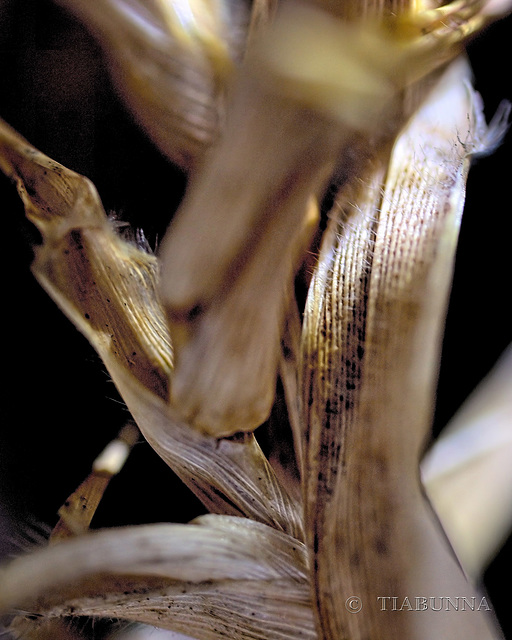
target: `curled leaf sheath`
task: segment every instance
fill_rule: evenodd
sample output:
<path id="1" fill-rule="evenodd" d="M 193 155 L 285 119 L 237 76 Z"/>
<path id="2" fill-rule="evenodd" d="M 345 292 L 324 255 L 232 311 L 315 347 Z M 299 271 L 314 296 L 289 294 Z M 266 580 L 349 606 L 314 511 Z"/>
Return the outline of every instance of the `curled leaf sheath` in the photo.
<path id="1" fill-rule="evenodd" d="M 497 638 L 487 612 L 423 611 L 391 611 L 391 598 L 440 597 L 478 597 L 464 577 L 424 495 L 419 480 L 419 461 L 429 437 L 442 328 L 463 204 L 465 180 L 469 166 L 468 151 L 474 150 L 480 115 L 475 113 L 465 81 L 468 69 L 458 60 L 442 78 L 432 95 L 397 141 L 390 158 L 379 156 L 362 180 L 340 194 L 308 299 L 303 336 L 303 398 L 305 417 L 307 474 L 305 491 L 307 534 L 311 553 L 313 587 L 322 636 L 329 639 L 446 638 Z M 349 609 L 352 596 L 361 597 L 364 613 L 356 615 Z M 468 129 L 468 113 L 471 121 L 471 145 L 461 142 Z"/>
<path id="2" fill-rule="evenodd" d="M 97 193 L 90 181 L 57 163 L 38 151 L 0 120 L 0 168 L 16 182 L 29 218 L 41 231 L 43 242 L 36 250 L 36 256 L 32 269 L 39 282 L 98 352 L 144 436 L 158 453 L 211 511 L 233 515 L 244 515 L 276 526 L 299 538 L 303 537 L 301 507 L 291 500 L 281 485 L 252 434 L 237 438 L 222 440 L 193 431 L 173 414 L 168 406 L 168 381 L 172 371 L 173 353 L 163 311 L 157 293 L 158 270 L 156 257 L 125 241 L 115 233 L 106 216 Z"/>

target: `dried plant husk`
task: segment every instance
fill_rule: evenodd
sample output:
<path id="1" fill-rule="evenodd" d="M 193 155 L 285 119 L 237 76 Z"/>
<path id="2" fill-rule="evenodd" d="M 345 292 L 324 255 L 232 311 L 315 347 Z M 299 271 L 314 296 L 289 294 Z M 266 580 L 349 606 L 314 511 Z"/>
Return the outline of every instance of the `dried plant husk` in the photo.
<path id="1" fill-rule="evenodd" d="M 19 558 L 1 570 L 0 591 L 0 609 L 22 607 L 45 620 L 80 615 L 117 618 L 156 625 L 188 634 L 200 639 L 216 639 L 228 635 L 238 639 L 261 638 L 316 638 L 308 584 L 305 547 L 295 539 L 264 525 L 242 518 L 208 515 L 185 525 L 160 524 L 107 530 L 91 533 L 41 550 L 37 553 Z"/>
<path id="2" fill-rule="evenodd" d="M 138 0 L 100 0 L 92 3 L 85 0 L 60 0 L 60 4 L 77 15 L 96 37 L 103 48 L 113 80 L 128 108 L 156 146 L 164 155 L 187 172 L 191 170 L 217 136 L 222 121 L 225 85 L 235 65 L 240 61 L 244 50 L 249 18 L 249 13 L 242 3 L 220 0 L 181 0 L 177 3 L 164 0 L 145 2 Z"/>
<path id="3" fill-rule="evenodd" d="M 488 564 L 502 545 L 512 526 L 512 396 L 511 391 L 512 367 L 512 350 L 509 346 L 495 367 L 468 399 L 429 449 L 421 464 L 421 477 L 427 493 L 465 571 L 473 580 L 477 580 L 484 572 Z"/>
<path id="4" fill-rule="evenodd" d="M 232 438 L 217 439 L 203 434 L 170 415 L 168 405 L 159 398 L 145 389 L 123 370 L 111 369 L 113 379 L 144 436 L 157 452 L 194 492 L 210 511 L 235 515 L 243 515 L 281 530 L 300 540 L 304 539 L 302 505 L 295 495 L 290 495 L 263 454 L 253 434 L 241 434 Z"/>
<path id="5" fill-rule="evenodd" d="M 211 510 L 225 514 L 244 515 L 283 533 L 291 550 L 303 536 L 301 506 L 287 496 L 251 434 L 220 437 L 254 429 L 264 419 L 272 402 L 281 342 L 295 343 L 292 319 L 281 337 L 293 275 L 309 234 L 308 217 L 331 169 L 341 161 L 345 184 L 332 217 L 308 300 L 303 342 L 303 377 L 306 433 L 301 433 L 297 406 L 292 418 L 304 478 L 313 592 L 318 634 L 326 638 L 497 638 L 496 628 L 484 609 L 460 617 L 452 611 L 415 614 L 383 611 L 380 598 L 439 594 L 470 599 L 479 592 L 467 584 L 423 494 L 417 467 L 428 433 L 435 365 L 469 158 L 488 138 L 464 72 L 456 65 L 435 92 L 442 106 L 438 111 L 428 102 L 395 146 L 390 162 L 387 147 L 411 111 L 403 96 L 406 84 L 431 71 L 459 50 L 478 20 L 467 31 L 442 22 L 448 16 L 460 21 L 468 5 L 461 2 L 427 15 L 426 24 L 415 19 L 349 39 L 357 72 L 338 78 L 336 65 L 315 83 L 316 75 L 337 48 L 315 58 L 312 69 L 278 47 L 266 58 L 264 47 L 248 58 L 234 91 L 233 117 L 220 144 L 213 148 L 194 177 L 176 228 L 191 202 L 201 204 L 172 245 L 164 247 L 162 288 L 157 259 L 119 239 L 108 224 L 92 184 L 38 153 L 7 127 L 1 126 L 2 169 L 16 180 L 29 216 L 44 235 L 33 268 L 37 278 L 98 351 L 145 437 Z M 30 582 L 40 570 L 46 576 L 39 604 L 44 615 L 104 615 L 124 617 L 189 631 L 194 623 L 198 637 L 214 638 L 237 632 L 241 638 L 315 637 L 305 575 L 294 580 L 295 558 L 287 558 L 282 576 L 262 580 L 224 576 L 229 582 L 213 585 L 208 555 L 199 578 L 192 558 L 176 586 L 176 575 L 146 575 L 139 583 L 125 571 L 138 571 L 137 531 L 117 532 L 123 555 L 107 577 L 94 574 L 100 564 L 90 558 L 102 540 L 110 541 L 102 550 L 108 557 L 115 539 L 94 537 L 64 543 L 71 563 L 66 575 L 44 572 L 55 556 L 34 556 L 34 565 L 16 564 L 6 570 L 5 607 L 14 603 L 9 583 L 17 586 L 20 601 L 30 597 Z M 176 380 L 170 332 L 177 343 L 182 401 L 169 403 Z M 289 396 L 294 394 L 293 352 L 280 359 Z M 201 153 L 176 140 L 176 160 L 187 166 Z M 358 78 L 361 69 L 367 82 L 346 95 L 347 77 Z M 177 529 L 176 551 L 186 549 L 190 529 Z M 229 371 L 231 387 L 223 394 L 214 384 Z M 248 177 L 247 192 L 238 193 L 232 176 Z M 363 598 L 363 616 L 350 609 L 354 594 Z M 231 555 L 219 553 L 219 567 L 228 572 Z M 246 128 L 245 113 L 255 109 L 254 129 Z M 208 540 L 222 543 L 225 533 L 220 526 Z M 243 348 L 247 358 L 232 358 L 233 346 Z M 194 356 L 182 369 L 184 352 L 191 346 Z M 205 249 L 217 247 L 205 271 Z M 215 410 L 204 420 L 200 413 L 213 401 Z M 254 166 L 263 142 L 265 153 L 261 167 Z M 74 582 L 70 592 L 51 580 Z M 198 230 L 211 232 L 204 245 Z M 191 574 L 200 586 L 188 589 Z M 275 531 L 264 538 L 273 546 Z M 255 383 L 244 396 L 248 378 Z M 203 399 L 188 395 L 197 388 Z M 443 119 L 454 111 L 456 122 Z M 176 614 L 170 623 L 169 604 Z"/>
<path id="6" fill-rule="evenodd" d="M 479 24 L 457 28 L 465 16 L 479 15 L 474 5 L 452 5 L 449 25 L 443 23 L 446 12 L 428 11 L 378 19 L 376 15 L 349 22 L 317 6 L 299 1 L 278 6 L 274 20 L 252 41 L 243 64 L 233 76 L 221 139 L 212 146 L 191 178 L 185 197 L 167 232 L 159 252 L 161 267 L 160 294 L 165 308 L 176 356 L 170 402 L 182 419 L 201 431 L 217 436 L 228 436 L 240 426 L 252 431 L 268 419 L 274 398 L 280 349 L 288 306 L 293 294 L 293 279 L 303 257 L 304 229 L 311 201 L 321 199 L 335 170 L 348 181 L 362 170 L 373 149 L 388 147 L 412 111 L 403 92 L 416 81 L 427 76 L 456 55 Z"/>
<path id="7" fill-rule="evenodd" d="M 470 87 L 470 73 L 464 59 L 457 59 L 438 80 L 437 85 L 396 142 L 390 157 L 377 154 L 369 170 L 339 194 L 324 241 L 306 306 L 302 344 L 302 374 L 305 435 L 305 499 L 307 538 L 311 554 L 312 578 L 321 636 L 325 638 L 490 638 L 500 637 L 489 611 L 424 611 L 420 614 L 382 609 L 385 597 L 395 596 L 401 604 L 405 597 L 428 596 L 477 597 L 481 595 L 466 580 L 426 498 L 419 479 L 419 461 L 429 436 L 442 329 L 463 205 L 465 182 L 471 156 L 504 129 L 502 120 L 493 131 L 486 131 L 479 102 Z M 361 597 L 363 612 L 357 615 L 351 609 L 352 597 Z"/>
<path id="8" fill-rule="evenodd" d="M 144 435 L 177 474 L 213 512 L 244 515 L 273 525 L 299 538 L 303 537 L 301 505 L 291 500 L 268 463 L 252 434 L 221 440 L 193 431 L 173 414 L 168 405 L 168 381 L 172 373 L 172 347 L 157 292 L 158 268 L 155 256 L 119 237 L 106 217 L 97 193 L 90 181 L 60 165 L 35 149 L 4 123 L 0 124 L 0 167 L 16 181 L 28 217 L 40 230 L 44 242 L 36 248 L 32 270 L 39 282 L 98 352 Z"/>

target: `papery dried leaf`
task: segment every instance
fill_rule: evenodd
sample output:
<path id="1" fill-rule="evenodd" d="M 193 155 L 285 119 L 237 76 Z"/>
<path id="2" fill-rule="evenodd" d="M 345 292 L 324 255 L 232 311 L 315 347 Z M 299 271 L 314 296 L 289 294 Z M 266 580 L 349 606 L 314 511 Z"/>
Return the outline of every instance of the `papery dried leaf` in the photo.
<path id="1" fill-rule="evenodd" d="M 169 377 L 172 369 L 172 351 L 168 332 L 155 291 L 158 267 L 157 258 L 118 237 L 106 216 L 95 188 L 88 179 L 69 170 L 38 151 L 5 123 L 0 123 L 0 168 L 15 181 L 29 218 L 41 232 L 45 243 L 35 248 L 33 271 L 41 284 L 107 361 L 118 362 L 155 393 L 167 398 Z"/>
<path id="2" fill-rule="evenodd" d="M 231 438 L 217 439 L 198 432 L 171 415 L 169 408 L 162 400 L 142 387 L 124 371 L 111 369 L 112 377 L 135 420 L 147 440 L 158 453 L 192 490 L 210 511 L 235 515 L 243 515 L 281 530 L 300 540 L 304 538 L 302 508 L 301 502 L 290 497 L 263 454 L 253 434 L 244 434 Z"/>
<path id="3" fill-rule="evenodd" d="M 267 420 L 274 399 L 282 326 L 293 292 L 293 278 L 304 247 L 304 229 L 308 226 L 309 208 L 314 207 L 311 198 L 327 178 L 325 155 L 333 162 L 335 142 L 330 129 L 305 112 L 297 114 L 294 105 L 283 103 L 241 79 L 244 86 L 221 143 L 208 154 L 204 170 L 194 176 L 183 203 L 161 246 L 162 273 L 160 293 L 166 309 L 176 354 L 176 364 L 170 401 L 183 419 L 205 432 L 217 436 L 230 435 L 240 429 L 253 430 Z"/>
<path id="4" fill-rule="evenodd" d="M 427 502 L 419 481 L 419 459 L 430 429 L 441 336 L 464 197 L 464 187 L 471 154 L 481 149 L 486 135 L 478 102 L 469 88 L 469 71 L 464 61 L 458 60 L 441 76 L 438 85 L 398 139 L 390 159 L 376 154 L 372 169 L 340 193 L 324 243 L 306 307 L 303 337 L 303 397 L 306 425 L 306 522 L 319 624 L 324 638 L 371 638 L 375 640 L 402 638 L 495 638 L 500 636 L 488 611 L 391 611 L 391 596 L 399 601 L 420 596 L 482 597 L 466 581 Z M 352 597 L 360 598 L 363 613 L 355 615 Z"/>
<path id="5" fill-rule="evenodd" d="M 219 638 L 229 629 L 232 638 L 315 638 L 314 625 L 309 599 L 305 547 L 296 540 L 269 527 L 244 519 L 210 515 L 199 518 L 189 525 L 153 525 L 101 531 L 70 540 L 17 559 L 0 571 L 0 608 L 29 607 L 33 615 L 47 618 L 83 615 L 119 618 L 147 623 L 188 633 L 198 638 Z"/>
<path id="6" fill-rule="evenodd" d="M 255 40 L 233 81 L 222 137 L 205 156 L 164 239 L 160 254 L 162 262 L 161 294 L 177 354 L 170 401 L 184 420 L 210 435 L 227 436 L 241 427 L 251 431 L 267 420 L 274 398 L 280 343 L 295 273 L 303 257 L 301 230 L 311 197 L 321 198 L 335 167 L 348 178 L 360 170 L 372 150 L 390 143 L 411 112 L 403 97 L 404 88 L 432 72 L 460 52 L 468 37 L 467 31 L 446 27 L 435 11 L 396 17 L 347 22 L 312 4 L 297 2 L 280 5 L 273 21 Z M 457 27 L 467 12 L 454 3 L 451 17 Z"/>
<path id="7" fill-rule="evenodd" d="M 464 404 L 427 453 L 421 464 L 422 479 L 429 497 L 464 569 L 473 578 L 477 580 L 512 529 L 512 419 L 512 351 L 510 347 L 498 362 L 495 368 Z"/>
<path id="8" fill-rule="evenodd" d="M 153 0 L 147 3 L 136 0 L 95 0 L 60 0 L 61 4 L 76 13 L 97 37 L 103 48 L 112 73 L 112 77 L 127 105 L 156 146 L 170 159 L 188 172 L 217 136 L 223 110 L 224 82 L 244 50 L 249 11 L 241 4 L 222 0 L 181 0 L 174 2 L 167 0 Z"/>
<path id="9" fill-rule="evenodd" d="M 310 227 L 312 196 L 320 196 L 343 148 L 349 154 L 358 129 L 372 127 L 389 114 L 392 89 L 385 95 L 378 114 L 366 114 L 359 122 L 340 125 L 311 108 L 301 95 L 287 90 L 287 83 L 276 77 L 265 54 L 270 43 L 277 48 L 289 21 L 302 23 L 306 18 L 294 8 L 277 17 L 276 24 L 265 37 L 237 75 L 224 133 L 219 143 L 206 156 L 204 165 L 193 177 L 185 198 L 166 235 L 160 252 L 162 263 L 161 293 L 177 354 L 170 401 L 187 422 L 212 435 L 230 435 L 243 425 L 248 431 L 255 428 L 268 418 L 274 397 L 284 318 L 292 295 L 295 271 L 302 258 L 305 239 L 304 227 Z M 305 41 L 306 52 L 314 49 L 319 30 L 312 30 Z M 350 173 L 360 161 L 346 160 L 346 172 Z M 383 97 L 370 86 L 372 105 Z M 359 109 L 365 105 L 350 93 Z"/>
<path id="10" fill-rule="evenodd" d="M 241 3 L 224 0 L 154 0 L 146 4 L 137 0 L 99 0 L 93 3 L 86 0 L 59 0 L 60 4 L 77 14 L 98 37 L 110 62 L 113 77 L 128 106 L 158 148 L 168 157 L 186 170 L 194 166 L 217 136 L 220 123 L 223 118 L 226 81 L 233 69 L 242 59 L 247 45 L 273 18 L 276 8 L 273 2 L 262 0 L 255 1 L 250 10 Z M 398 15 L 399 32 L 408 40 L 408 48 L 416 47 L 422 76 L 427 71 L 425 60 L 440 62 L 439 51 L 447 50 L 446 60 L 473 35 L 490 22 L 508 13 L 511 8 L 510 0 L 454 2 L 442 7 L 426 10 L 422 6 L 410 13 L 410 1 L 371 4 L 321 2 L 331 14 L 355 18 Z M 395 71 L 408 68 L 408 64 L 393 64 L 389 55 L 379 54 L 379 59 L 387 62 Z M 331 67 L 333 55 L 329 55 L 327 68 Z M 391 29 L 397 30 L 394 16 Z M 298 67 L 304 67 L 304 61 L 298 61 Z M 416 44 L 410 41 L 416 35 Z M 325 65 L 316 65 L 317 70 Z"/>
<path id="11" fill-rule="evenodd" d="M 226 580 L 269 580 L 287 578 L 302 582 L 307 580 L 307 557 L 304 545 L 295 539 L 272 528 L 245 518 L 209 514 L 195 519 L 189 524 L 159 524 L 107 529 L 79 536 L 19 557 L 1 569 L 0 606 L 3 611 L 24 604 L 36 598 L 54 597 L 49 593 L 62 587 L 74 590 L 78 581 L 103 573 L 113 576 L 141 576 L 195 583 Z"/>
<path id="12" fill-rule="evenodd" d="M 37 249 L 32 271 L 42 285 L 98 352 L 144 435 L 171 467 L 208 507 L 217 512 L 246 516 L 271 524 L 297 537 L 302 537 L 302 517 L 300 505 L 291 502 L 252 435 L 224 441 L 197 433 L 175 418 L 167 405 L 168 381 L 172 373 L 172 351 L 162 309 L 156 293 L 158 273 L 156 258 L 121 239 L 108 222 L 95 189 L 89 181 L 49 159 L 30 145 L 6 125 L 0 126 L 0 167 L 16 181 L 29 217 L 40 229 L 44 242 Z"/>
<path id="13" fill-rule="evenodd" d="M 234 640 L 313 640 L 317 638 L 311 605 L 309 584 L 297 584 L 291 580 L 282 579 L 269 581 L 229 581 L 195 586 L 180 584 L 173 588 L 163 588 L 136 593 L 79 599 L 69 601 L 62 607 L 54 607 L 49 614 L 67 616 L 72 612 L 92 616 L 113 616 L 117 618 L 135 620 L 175 630 L 201 640 L 215 640 L 228 637 Z"/>

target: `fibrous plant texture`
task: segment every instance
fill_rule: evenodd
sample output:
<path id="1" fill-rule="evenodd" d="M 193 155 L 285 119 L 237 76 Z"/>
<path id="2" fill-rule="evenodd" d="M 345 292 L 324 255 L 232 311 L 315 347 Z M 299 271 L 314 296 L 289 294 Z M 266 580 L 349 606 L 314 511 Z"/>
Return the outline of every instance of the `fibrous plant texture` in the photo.
<path id="1" fill-rule="evenodd" d="M 139 229 L 127 229 L 120 214 L 108 214 L 94 183 L 4 121 L 0 125 L 0 169 L 15 184 L 27 218 L 38 234 L 31 271 L 40 285 L 95 350 L 127 411 L 127 424 L 101 454 L 76 490 L 64 492 L 58 520 L 44 545 L 0 567 L 0 608 L 13 638 L 94 638 L 94 628 L 69 625 L 73 619 L 119 620 L 153 626 L 195 638 L 370 640 L 459 638 L 481 640 L 503 637 L 481 580 L 482 573 L 510 527 L 511 447 L 510 354 L 433 445 L 432 428 L 442 337 L 470 165 L 474 159 L 492 152 L 505 136 L 510 108 L 505 101 L 487 119 L 464 50 L 474 36 L 510 11 L 509 2 L 398 3 L 256 2 L 251 6 L 236 3 L 117 0 L 61 0 L 58 8 L 89 30 L 106 75 L 145 138 L 165 159 L 170 192 L 157 213 L 166 220 L 163 238 L 152 248 L 144 234 L 158 215 L 145 210 Z M 171 492 L 160 482 L 153 492 L 170 505 L 168 523 L 89 529 L 106 488 L 141 437 L 208 512 L 187 523 L 173 521 Z M 65 442 L 70 449 L 88 438 L 82 431 Z M 59 403 L 58 381 L 52 402 Z M 178 171 L 184 188 L 175 187 Z"/>

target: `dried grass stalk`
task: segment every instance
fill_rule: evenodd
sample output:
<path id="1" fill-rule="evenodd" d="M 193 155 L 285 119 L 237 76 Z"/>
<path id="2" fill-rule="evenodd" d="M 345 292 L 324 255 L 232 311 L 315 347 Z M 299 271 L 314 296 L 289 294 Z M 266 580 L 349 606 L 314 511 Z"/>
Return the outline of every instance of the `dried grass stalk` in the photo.
<path id="1" fill-rule="evenodd" d="M 452 5 L 449 26 L 443 22 L 446 12 L 434 10 L 417 15 L 407 10 L 396 18 L 374 16 L 350 23 L 310 3 L 295 2 L 279 5 L 274 21 L 253 41 L 245 59 L 231 80 L 225 127 L 219 141 L 211 147 L 191 179 L 187 193 L 165 237 L 160 251 L 161 269 L 160 293 L 167 317 L 176 355 L 170 401 L 182 419 L 202 431 L 218 437 L 256 428 L 268 418 L 272 406 L 286 313 L 293 294 L 293 279 L 303 255 L 305 236 L 303 229 L 316 200 L 321 199 L 335 170 L 348 182 L 363 171 L 373 150 L 388 148 L 429 87 L 432 72 L 457 55 L 472 32 L 482 21 L 477 5 Z M 470 14 L 463 30 L 457 25 Z"/>
<path id="2" fill-rule="evenodd" d="M 440 78 L 435 89 L 397 141 L 390 159 L 377 155 L 370 170 L 339 194 L 310 291 L 303 330 L 303 392 L 307 474 L 305 490 L 307 531 L 319 625 L 325 638 L 457 637 L 464 638 L 498 637 L 486 611 L 462 617 L 453 612 L 429 612 L 420 618 L 383 610 L 379 597 L 436 594 L 473 597 L 476 593 L 465 579 L 425 497 L 419 479 L 418 464 L 429 437 L 441 336 L 464 197 L 464 185 L 472 154 L 482 150 L 494 131 L 486 132 L 478 100 L 469 87 L 470 72 L 464 60 L 457 60 Z M 343 605 L 352 595 L 363 597 L 364 615 L 355 615 Z"/>
<path id="3" fill-rule="evenodd" d="M 226 78 L 243 55 L 249 19 L 248 10 L 240 3 L 224 1 L 153 0 L 147 3 L 136 0 L 99 0 L 93 3 L 83 0 L 60 0 L 60 4 L 75 13 L 89 28 L 103 48 L 113 79 L 128 107 L 143 129 L 163 154 L 187 172 L 197 164 L 206 149 L 216 138 L 223 119 Z"/>
<path id="4" fill-rule="evenodd" d="M 234 515 L 244 515 L 276 526 L 302 538 L 302 517 L 300 506 L 291 501 L 251 434 L 223 441 L 194 431 L 176 417 L 168 406 L 168 380 L 172 370 L 172 350 L 162 308 L 156 291 L 158 274 L 156 257 L 117 236 L 107 218 L 91 182 L 51 160 L 36 150 L 4 123 L 0 123 L 0 167 L 15 180 L 29 217 L 39 229 L 45 242 L 36 250 L 33 272 L 40 283 L 97 350 L 144 435 L 164 459 L 205 504 L 212 511 Z"/>
<path id="5" fill-rule="evenodd" d="M 304 546 L 293 538 L 247 519 L 211 515 L 202 517 L 187 525 L 153 525 L 98 532 L 49 547 L 36 556 L 20 558 L 1 572 L 0 607 L 3 611 L 11 605 L 27 607 L 36 615 L 43 615 L 43 620 L 78 615 L 123 618 L 167 628 L 208 640 L 228 635 L 239 640 L 267 637 L 279 640 L 316 637 L 311 607 Z"/>
<path id="6" fill-rule="evenodd" d="M 46 620 L 72 615 L 113 616 L 191 633 L 198 638 L 332 639 L 459 638 L 481 640 L 500 636 L 488 609 L 405 612 L 383 608 L 383 599 L 442 595 L 471 600 L 482 595 L 466 580 L 426 498 L 419 477 L 419 463 L 428 442 L 441 334 L 470 158 L 491 146 L 503 134 L 505 111 L 487 128 L 465 59 L 457 57 L 469 37 L 509 3 L 458 2 L 434 8 L 287 3 L 277 9 L 271 28 L 264 25 L 273 5 L 255 4 L 249 45 L 237 70 L 225 70 L 236 57 L 222 30 L 229 24 L 206 9 L 208 20 L 183 31 L 172 3 L 65 1 L 100 34 L 130 105 L 166 154 L 191 172 L 189 189 L 157 257 L 119 237 L 108 220 L 92 183 L 43 155 L 4 123 L 0 123 L 0 168 L 15 181 L 29 217 L 43 235 L 32 265 L 36 278 L 97 350 L 144 437 L 214 514 L 189 525 L 158 525 L 100 532 L 62 541 L 1 569 L 0 610 L 26 607 Z M 305 505 L 305 526 L 301 500 L 290 497 L 251 433 L 270 412 L 279 366 L 287 394 Z M 319 201 L 334 172 L 342 182 L 307 299 L 301 340 L 292 282 L 316 223 Z M 353 596 L 362 598 L 363 614 L 355 615 Z M 16 618 L 23 633 L 29 621 Z"/>

